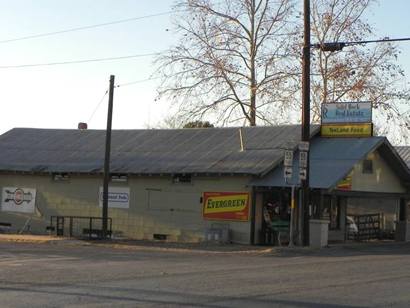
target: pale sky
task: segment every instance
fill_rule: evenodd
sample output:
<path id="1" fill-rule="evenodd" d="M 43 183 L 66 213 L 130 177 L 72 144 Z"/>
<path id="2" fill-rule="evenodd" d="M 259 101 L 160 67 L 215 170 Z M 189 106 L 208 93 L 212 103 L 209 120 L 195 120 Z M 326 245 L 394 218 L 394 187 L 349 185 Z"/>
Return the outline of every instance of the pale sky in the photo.
<path id="1" fill-rule="evenodd" d="M 8 42 L 4 41 L 28 36 L 149 15 L 170 12 L 173 0 L 17 0 L 0 0 L 0 97 L 2 108 L 0 115 L 0 134 L 14 127 L 61 128 L 76 128 L 79 121 L 88 122 L 91 129 L 104 129 L 106 125 L 107 95 L 90 122 L 89 119 L 108 87 L 108 81 L 111 74 L 116 75 L 116 84 L 128 83 L 149 78 L 153 72 L 152 56 L 113 61 L 36 67 L 12 68 L 3 68 L 9 66 L 114 57 L 160 52 L 170 46 L 177 38 L 171 31 L 167 31 L 171 26 L 169 14 L 102 27 L 37 38 Z M 157 79 L 122 87 L 115 90 L 113 124 L 113 129 L 126 129 L 153 127 L 167 115 L 168 105 L 165 101 L 155 102 Z M 379 31 L 378 37 L 410 37 L 410 0 L 380 0 L 369 15 L 369 20 Z M 398 60 L 410 77 L 410 41 L 398 43 L 403 53 Z"/>

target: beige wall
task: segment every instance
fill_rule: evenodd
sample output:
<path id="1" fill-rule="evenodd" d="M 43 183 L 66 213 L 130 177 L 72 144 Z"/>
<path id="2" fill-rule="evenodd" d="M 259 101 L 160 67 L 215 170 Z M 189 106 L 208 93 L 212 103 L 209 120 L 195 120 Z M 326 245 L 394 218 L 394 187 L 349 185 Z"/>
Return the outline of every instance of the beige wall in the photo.
<path id="1" fill-rule="evenodd" d="M 373 174 L 364 174 L 362 171 L 362 162 L 355 165 L 352 171 L 352 191 L 374 192 L 397 193 L 403 193 L 407 190 L 401 185 L 400 181 L 385 161 L 379 154 L 377 151 L 368 155 L 367 159 L 371 159 L 373 162 Z"/>
<path id="2" fill-rule="evenodd" d="M 139 239 L 152 239 L 153 234 L 167 234 L 170 240 L 185 241 L 198 241 L 202 239 L 206 228 L 214 226 L 226 226 L 230 228 L 233 242 L 250 243 L 250 222 L 212 221 L 204 220 L 202 216 L 202 205 L 199 201 L 204 191 L 250 191 L 250 187 L 246 187 L 250 177 L 192 177 L 192 183 L 172 183 L 171 177 L 130 177 L 127 183 L 114 183 L 109 186 L 128 186 L 130 190 L 130 209 L 109 209 L 109 215 L 113 220 L 113 231 L 119 235 Z M 0 222 L 11 222 L 15 230 L 19 230 L 30 216 L 29 224 L 33 233 L 43 233 L 51 215 L 80 216 L 101 216 L 101 209 L 98 205 L 98 196 L 99 188 L 102 184 L 102 179 L 94 176 L 71 176 L 69 180 L 60 182 L 53 181 L 51 175 L 44 176 L 22 175 L 0 175 L 0 187 L 9 186 L 36 188 L 37 192 L 36 201 L 36 213 L 32 215 L 0 212 Z M 86 228 L 86 225 L 74 226 L 79 228 Z"/>

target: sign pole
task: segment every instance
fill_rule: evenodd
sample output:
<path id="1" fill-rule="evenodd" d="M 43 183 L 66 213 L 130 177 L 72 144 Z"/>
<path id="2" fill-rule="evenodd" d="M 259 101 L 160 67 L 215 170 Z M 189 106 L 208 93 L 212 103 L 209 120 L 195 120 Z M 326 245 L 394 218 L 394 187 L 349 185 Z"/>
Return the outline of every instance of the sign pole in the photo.
<path id="1" fill-rule="evenodd" d="M 292 185 L 291 190 L 291 205 L 290 220 L 289 239 L 289 243 L 288 247 L 292 248 L 293 247 L 294 247 L 293 239 L 294 229 L 294 221 L 295 203 L 295 185 Z"/>

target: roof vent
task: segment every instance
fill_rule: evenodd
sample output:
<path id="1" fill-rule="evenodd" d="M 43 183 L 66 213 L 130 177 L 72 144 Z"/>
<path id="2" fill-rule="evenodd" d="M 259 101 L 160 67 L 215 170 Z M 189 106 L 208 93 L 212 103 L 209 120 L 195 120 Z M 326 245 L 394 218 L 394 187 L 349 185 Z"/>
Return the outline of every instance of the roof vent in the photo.
<path id="1" fill-rule="evenodd" d="M 78 129 L 81 130 L 86 130 L 88 127 L 87 123 L 81 122 L 79 122 L 78 125 Z"/>

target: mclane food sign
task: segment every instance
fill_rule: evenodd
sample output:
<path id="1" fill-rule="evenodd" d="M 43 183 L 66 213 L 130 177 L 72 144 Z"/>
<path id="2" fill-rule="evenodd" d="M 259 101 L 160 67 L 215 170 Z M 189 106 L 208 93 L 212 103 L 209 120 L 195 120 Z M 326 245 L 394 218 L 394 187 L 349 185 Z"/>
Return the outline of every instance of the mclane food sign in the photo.
<path id="1" fill-rule="evenodd" d="M 203 192 L 203 215 L 204 219 L 213 220 L 224 220 L 247 221 L 249 220 L 249 193 L 245 192 Z"/>
<path id="2" fill-rule="evenodd" d="M 339 103 L 323 103 L 321 110 L 321 135 L 324 137 L 367 137 L 372 136 L 373 127 L 372 126 L 372 106 L 371 102 L 341 102 Z"/>

